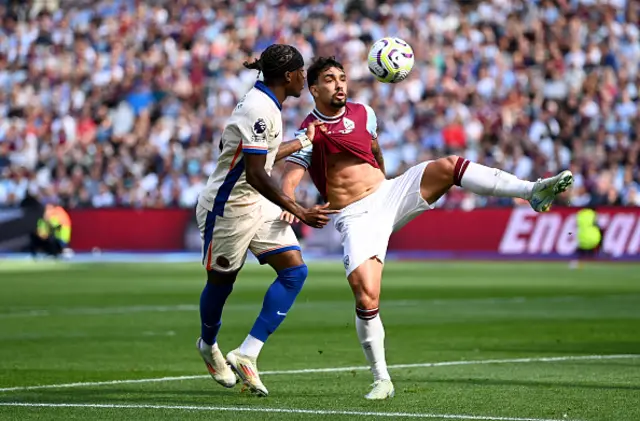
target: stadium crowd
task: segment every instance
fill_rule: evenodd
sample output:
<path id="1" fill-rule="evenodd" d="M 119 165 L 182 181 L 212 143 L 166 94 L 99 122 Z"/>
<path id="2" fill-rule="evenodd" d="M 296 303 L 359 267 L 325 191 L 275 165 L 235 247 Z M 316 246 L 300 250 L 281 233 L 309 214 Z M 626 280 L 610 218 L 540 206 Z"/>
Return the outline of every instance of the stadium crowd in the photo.
<path id="1" fill-rule="evenodd" d="M 0 2 L 0 206 L 17 205 L 28 192 L 46 202 L 72 207 L 192 207 L 216 162 L 221 131 L 235 104 L 255 81 L 256 73 L 242 68 L 242 63 L 275 42 L 294 44 L 308 61 L 319 55 L 335 55 L 347 65 L 351 100 L 368 103 L 377 111 L 380 139 L 389 176 L 395 176 L 417 162 L 452 153 L 515 173 L 520 178 L 535 179 L 568 167 L 576 174 L 575 187 L 565 199 L 572 206 L 613 204 L 640 206 L 640 109 L 640 2 L 625 0 L 495 0 L 456 2 L 447 0 L 380 2 L 373 0 L 224 1 L 180 0 L 147 2 L 131 0 L 73 1 Z M 375 82 L 367 70 L 367 51 L 373 40 L 389 35 L 406 39 L 414 49 L 417 62 L 408 80 L 393 86 Z M 289 99 L 282 110 L 288 139 L 313 106 L 307 92 L 299 99 Z M 437 204 L 445 207 L 514 206 L 511 200 L 477 198 L 456 189 Z M 307 181 L 300 196 L 310 203 L 318 200 L 314 187 Z"/>

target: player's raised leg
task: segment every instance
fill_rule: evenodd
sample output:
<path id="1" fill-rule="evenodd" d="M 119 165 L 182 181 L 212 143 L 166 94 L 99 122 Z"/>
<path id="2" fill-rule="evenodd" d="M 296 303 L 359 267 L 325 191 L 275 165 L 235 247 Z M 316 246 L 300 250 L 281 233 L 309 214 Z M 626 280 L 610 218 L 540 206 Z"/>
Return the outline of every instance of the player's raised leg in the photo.
<path id="1" fill-rule="evenodd" d="M 270 286 L 265 295 L 262 308 L 249 334 L 240 347 L 230 352 L 227 356 L 227 361 L 236 373 L 251 390 L 260 395 L 264 396 L 268 395 L 268 391 L 260 379 L 257 364 L 257 359 L 265 342 L 277 329 L 284 320 L 303 286 L 308 274 L 308 269 L 302 258 L 299 246 L 294 232 L 287 223 L 278 219 L 280 212 L 279 208 L 273 206 L 273 215 L 260 228 L 252 241 L 250 248 L 258 258 L 261 264 L 268 264 L 277 272 L 277 277 Z"/>
<path id="2" fill-rule="evenodd" d="M 425 168 L 421 182 L 421 192 L 424 199 L 429 203 L 434 203 L 454 185 L 456 185 L 479 195 L 520 198 L 527 200 L 536 212 L 545 212 L 549 210 L 556 196 L 565 191 L 573 182 L 573 174 L 569 171 L 564 171 L 554 176 L 533 182 L 520 179 L 514 175 L 498 169 L 487 167 L 457 156 L 450 156 L 430 162 Z"/>
<path id="3" fill-rule="evenodd" d="M 348 280 L 355 298 L 356 306 L 356 317 L 355 322 L 357 334 L 366 358 L 370 366 L 374 379 L 371 391 L 365 397 L 366 399 L 379 400 L 393 397 L 395 392 L 387 367 L 384 347 L 385 331 L 379 313 L 379 304 L 383 263 L 375 257 L 371 257 L 361 264 L 348 275 Z"/>

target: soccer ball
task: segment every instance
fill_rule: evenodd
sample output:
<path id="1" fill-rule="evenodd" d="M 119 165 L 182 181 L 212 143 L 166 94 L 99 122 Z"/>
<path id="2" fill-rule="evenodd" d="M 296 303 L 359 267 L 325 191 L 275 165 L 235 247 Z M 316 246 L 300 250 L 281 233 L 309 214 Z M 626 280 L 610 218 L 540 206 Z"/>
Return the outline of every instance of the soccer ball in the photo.
<path id="1" fill-rule="evenodd" d="M 401 39 L 393 37 L 386 37 L 379 40 L 372 45 L 368 55 L 368 68 L 377 80 L 386 83 L 396 83 L 405 79 L 409 74 L 414 64 L 414 56 L 413 51 L 410 45 Z"/>

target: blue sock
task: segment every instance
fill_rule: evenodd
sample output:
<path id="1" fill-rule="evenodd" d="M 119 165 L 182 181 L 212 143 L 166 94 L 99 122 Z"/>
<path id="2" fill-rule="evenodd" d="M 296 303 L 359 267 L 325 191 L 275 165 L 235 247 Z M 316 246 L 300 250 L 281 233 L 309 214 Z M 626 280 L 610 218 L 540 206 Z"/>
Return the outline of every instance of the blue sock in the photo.
<path id="1" fill-rule="evenodd" d="M 207 283 L 202 292 L 200 299 L 201 335 L 203 341 L 209 345 L 213 345 L 216 341 L 216 338 L 221 325 L 221 317 L 223 308 L 227 298 L 230 294 L 233 288 L 233 284 L 223 285 L 216 285 Z"/>
<path id="2" fill-rule="evenodd" d="M 278 276 L 268 290 L 264 298 L 262 309 L 250 333 L 250 335 L 263 342 L 265 342 L 269 335 L 273 333 L 283 321 L 287 313 L 292 306 L 306 279 L 308 272 L 308 267 L 304 264 L 302 265 L 288 268 L 278 272 Z"/>

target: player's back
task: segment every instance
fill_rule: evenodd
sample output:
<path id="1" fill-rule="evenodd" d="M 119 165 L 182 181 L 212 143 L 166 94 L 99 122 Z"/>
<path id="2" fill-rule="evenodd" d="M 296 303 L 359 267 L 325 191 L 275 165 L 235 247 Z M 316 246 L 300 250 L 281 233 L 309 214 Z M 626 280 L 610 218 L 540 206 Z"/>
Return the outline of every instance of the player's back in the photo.
<path id="1" fill-rule="evenodd" d="M 244 154 L 266 154 L 265 170 L 269 175 L 273 166 L 279 145 L 282 141 L 282 129 L 281 106 L 271 91 L 260 81 L 253 87 L 238 104 L 232 113 L 224 129 L 221 140 L 221 152 L 215 169 L 209 178 L 207 185 L 199 197 L 199 204 L 218 215 L 237 216 L 248 213 L 265 198 L 246 182 Z"/>

